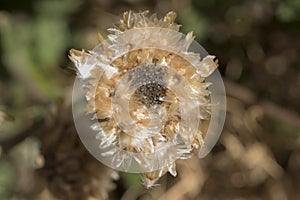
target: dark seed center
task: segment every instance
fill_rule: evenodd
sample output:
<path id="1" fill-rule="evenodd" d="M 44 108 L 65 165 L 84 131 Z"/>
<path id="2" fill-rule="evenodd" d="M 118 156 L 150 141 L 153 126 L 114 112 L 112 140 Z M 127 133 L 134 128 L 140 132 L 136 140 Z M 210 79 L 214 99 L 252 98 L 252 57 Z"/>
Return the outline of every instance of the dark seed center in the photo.
<path id="1" fill-rule="evenodd" d="M 166 94 L 166 88 L 163 86 L 159 84 L 155 83 L 149 83 L 138 88 L 135 92 L 135 96 L 138 101 L 144 104 L 148 107 L 150 107 L 154 105 L 160 104 L 163 102 L 162 99 Z"/>

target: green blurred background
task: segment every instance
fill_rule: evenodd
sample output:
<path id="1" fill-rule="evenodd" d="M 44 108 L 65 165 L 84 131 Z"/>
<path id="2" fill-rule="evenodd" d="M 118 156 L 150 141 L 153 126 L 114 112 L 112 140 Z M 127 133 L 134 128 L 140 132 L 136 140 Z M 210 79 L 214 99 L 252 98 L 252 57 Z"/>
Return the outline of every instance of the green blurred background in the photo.
<path id="1" fill-rule="evenodd" d="M 199 0 L 75 0 L 0 0 L 0 149 L 0 199 L 90 199 L 156 199 L 247 200 L 269 199 L 276 200 L 300 200 L 300 54 L 300 1 L 296 0 L 230 0 L 226 1 L 218 0 L 205 1 Z M 69 48 L 82 49 L 92 49 L 98 42 L 97 33 L 107 34 L 106 29 L 112 26 L 126 10 L 149 10 L 156 13 L 161 17 L 171 10 L 177 12 L 178 16 L 177 22 L 183 25 L 181 30 L 185 33 L 193 30 L 198 42 L 219 59 L 219 69 L 223 77 L 227 93 L 228 108 L 225 126 L 220 140 L 210 155 L 201 160 L 193 158 L 188 161 L 178 163 L 179 175 L 176 179 L 166 174 L 160 182 L 161 186 L 147 190 L 142 187 L 137 175 L 121 173 L 119 178 L 112 178 L 112 172 L 99 169 L 88 175 L 93 179 L 94 174 L 107 173 L 111 176 L 99 178 L 99 184 L 89 186 L 104 191 L 98 196 L 92 194 L 72 196 L 74 182 L 63 179 L 65 171 L 57 173 L 57 165 L 46 156 L 59 150 L 47 143 L 51 134 L 59 132 L 63 134 L 73 125 L 68 118 L 73 116 L 69 108 L 72 86 L 75 76 L 72 63 L 68 59 Z M 51 178 L 40 171 L 46 167 L 55 177 L 63 180 L 64 190 Z M 85 194 L 84 184 L 78 176 L 76 184 L 83 186 L 76 190 Z M 111 182 L 114 186 L 106 189 L 104 179 Z M 63 197 L 55 194 L 67 191 Z M 65 116 L 61 120 L 62 112 Z M 82 158 L 78 157 L 77 162 Z"/>

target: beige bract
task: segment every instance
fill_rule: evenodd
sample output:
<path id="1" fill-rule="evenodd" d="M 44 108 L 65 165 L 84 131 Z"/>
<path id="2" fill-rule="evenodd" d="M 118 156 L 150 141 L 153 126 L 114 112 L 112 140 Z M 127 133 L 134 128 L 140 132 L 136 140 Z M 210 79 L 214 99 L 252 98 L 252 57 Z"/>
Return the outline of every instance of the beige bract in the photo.
<path id="1" fill-rule="evenodd" d="M 99 35 L 101 42 L 95 49 L 88 51 L 70 50 L 70 59 L 75 63 L 78 73 L 78 77 L 84 82 L 87 102 L 86 112 L 93 115 L 93 119 L 98 119 L 91 127 L 97 133 L 96 138 L 99 142 L 99 147 L 101 151 L 101 156 L 110 158 L 108 165 L 116 169 L 127 171 L 142 172 L 144 182 L 148 187 L 153 186 L 158 179 L 168 171 L 174 176 L 176 176 L 175 160 L 180 159 L 186 159 L 190 157 L 194 149 L 198 149 L 203 145 L 204 129 L 202 124 L 209 121 L 211 110 L 209 84 L 205 80 L 217 67 L 214 57 L 209 55 L 203 58 L 199 54 L 189 50 L 190 46 L 194 40 L 194 35 L 190 32 L 186 36 L 179 32 L 180 25 L 174 22 L 176 14 L 170 11 L 164 18 L 159 19 L 154 15 L 148 16 L 148 12 L 135 13 L 130 11 L 124 13 L 123 17 L 115 28 L 107 29 L 110 33 L 106 41 Z"/>

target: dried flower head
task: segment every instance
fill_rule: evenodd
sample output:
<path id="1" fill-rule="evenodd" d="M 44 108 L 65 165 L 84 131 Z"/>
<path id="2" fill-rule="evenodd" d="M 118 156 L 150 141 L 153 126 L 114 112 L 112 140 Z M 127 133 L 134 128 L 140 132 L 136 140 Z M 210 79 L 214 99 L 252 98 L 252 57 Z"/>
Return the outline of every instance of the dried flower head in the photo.
<path id="1" fill-rule="evenodd" d="M 96 137 L 99 141 L 100 156 L 95 155 L 104 163 L 116 169 L 127 171 L 142 172 L 144 182 L 147 186 L 151 186 L 163 175 L 169 171 L 172 175 L 176 176 L 175 160 L 180 159 L 188 159 L 192 154 L 193 149 L 199 149 L 203 144 L 204 133 L 201 123 L 210 120 L 211 108 L 210 92 L 207 88 L 210 84 L 204 81 L 218 66 L 214 56 L 208 55 L 201 59 L 200 54 L 189 50 L 194 42 L 194 35 L 190 32 L 186 36 L 179 32 L 180 25 L 175 23 L 176 14 L 170 11 L 164 18 L 159 19 L 154 15 L 148 16 L 148 11 L 136 13 L 130 11 L 124 13 L 120 23 L 114 28 L 107 29 L 111 33 L 105 41 L 100 34 L 101 44 L 91 51 L 84 51 L 70 50 L 70 58 L 75 64 L 78 71 L 78 76 L 83 82 L 86 92 L 85 96 L 87 101 L 86 112 L 93 115 L 95 123 L 90 127 L 98 133 Z"/>

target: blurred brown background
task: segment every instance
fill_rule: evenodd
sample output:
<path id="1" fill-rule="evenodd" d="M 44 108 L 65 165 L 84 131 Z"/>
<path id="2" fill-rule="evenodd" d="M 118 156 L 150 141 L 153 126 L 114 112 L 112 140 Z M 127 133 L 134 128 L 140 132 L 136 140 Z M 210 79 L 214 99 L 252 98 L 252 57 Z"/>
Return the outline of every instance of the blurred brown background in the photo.
<path id="1" fill-rule="evenodd" d="M 19 1 L 0 0 L 0 149 L 0 199 L 22 200 L 27 199 L 70 199 L 74 200 L 119 199 L 127 200 L 136 199 L 146 200 L 159 199 L 244 200 L 300 200 L 300 53 L 300 0 L 244 0 L 212 1 L 192 0 L 183 1 L 177 0 L 28 0 Z M 69 48 L 83 49 L 91 49 L 98 43 L 97 32 L 107 35 L 106 29 L 115 24 L 123 12 L 130 9 L 135 11 L 146 10 L 157 13 L 161 17 L 171 10 L 176 11 L 178 15 L 177 22 L 183 25 L 182 32 L 194 31 L 197 40 L 209 53 L 217 56 L 220 64 L 219 69 L 223 76 L 228 98 L 226 123 L 221 138 L 211 153 L 204 159 L 193 158 L 183 162 L 178 162 L 179 175 L 175 178 L 167 175 L 160 180 L 160 186 L 147 190 L 141 184 L 138 175 L 114 172 L 90 157 L 78 139 L 74 128 L 70 106 L 72 87 L 75 76 L 71 63 L 67 57 Z"/>

